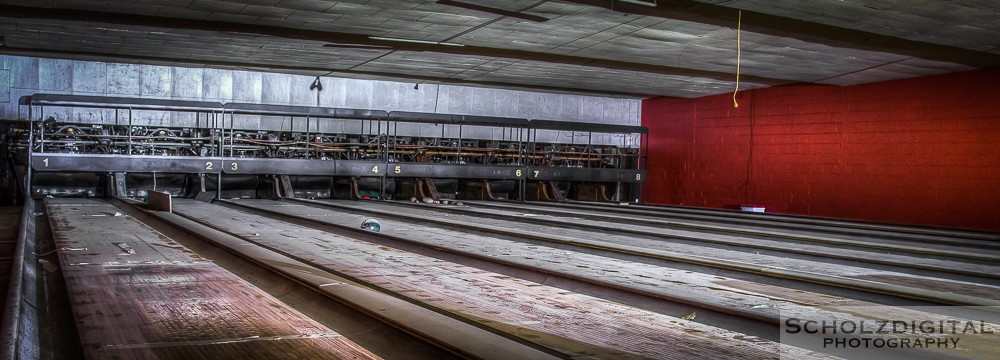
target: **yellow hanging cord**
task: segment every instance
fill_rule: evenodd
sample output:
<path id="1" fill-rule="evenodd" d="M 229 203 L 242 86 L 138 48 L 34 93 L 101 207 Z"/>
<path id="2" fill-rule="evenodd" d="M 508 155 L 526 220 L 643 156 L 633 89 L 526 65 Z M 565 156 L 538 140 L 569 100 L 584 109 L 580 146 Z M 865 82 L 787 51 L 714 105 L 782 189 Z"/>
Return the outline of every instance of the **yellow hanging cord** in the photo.
<path id="1" fill-rule="evenodd" d="M 738 108 L 739 105 L 736 99 L 736 96 L 739 89 L 740 74 L 741 60 L 741 24 L 742 10 L 739 10 L 738 17 L 737 40 L 737 58 L 736 81 L 736 85 L 735 89 L 733 93 L 733 98 L 734 108 Z"/>

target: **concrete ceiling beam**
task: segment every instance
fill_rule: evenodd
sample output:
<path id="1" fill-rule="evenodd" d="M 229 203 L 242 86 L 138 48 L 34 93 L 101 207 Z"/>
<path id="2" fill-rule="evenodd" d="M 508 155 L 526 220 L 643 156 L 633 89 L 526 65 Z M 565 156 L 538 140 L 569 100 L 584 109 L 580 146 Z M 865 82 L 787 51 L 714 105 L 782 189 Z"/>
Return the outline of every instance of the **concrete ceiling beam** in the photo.
<path id="1" fill-rule="evenodd" d="M 869 32 L 747 10 L 742 10 L 742 30 L 760 34 L 788 38 L 835 47 L 895 54 L 923 59 L 961 64 L 977 68 L 987 68 L 1000 66 L 1000 55 L 957 47 L 912 40 Z M 689 0 L 657 0 L 655 7 L 618 0 L 558 0 L 562 2 L 599 7 L 618 12 L 698 23 L 736 29 L 741 9 Z"/>

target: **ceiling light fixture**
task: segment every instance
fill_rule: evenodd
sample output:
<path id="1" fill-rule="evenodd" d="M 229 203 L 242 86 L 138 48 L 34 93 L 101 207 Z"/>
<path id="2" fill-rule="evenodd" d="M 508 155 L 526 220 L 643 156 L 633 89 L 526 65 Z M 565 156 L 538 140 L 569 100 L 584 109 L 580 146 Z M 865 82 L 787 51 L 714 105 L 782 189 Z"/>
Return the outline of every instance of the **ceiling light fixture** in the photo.
<path id="1" fill-rule="evenodd" d="M 652 7 L 656 7 L 658 6 L 656 2 L 656 0 L 618 0 L 619 2 L 623 2 L 633 4 Z"/>
<path id="2" fill-rule="evenodd" d="M 480 5 L 460 2 L 451 0 L 438 0 L 437 3 L 439 4 L 457 7 L 477 11 L 495 14 L 507 17 L 517 18 L 535 22 L 545 22 L 551 19 L 545 17 L 534 15 L 526 14 L 520 11 L 525 11 L 525 9 L 514 11 L 507 10 Z"/>
<path id="3" fill-rule="evenodd" d="M 323 47 L 336 48 L 366 49 L 373 50 L 391 50 L 392 48 L 391 46 L 381 45 L 354 44 L 329 43 L 323 45 Z"/>
<path id="4" fill-rule="evenodd" d="M 312 84 L 310 85 L 309 90 L 317 90 L 317 89 L 322 92 L 323 88 L 321 81 L 321 77 L 317 76 Z"/>
<path id="5" fill-rule="evenodd" d="M 465 45 L 462 44 L 443 42 L 429 41 L 409 39 L 397 38 L 386 37 L 370 36 L 369 39 L 373 40 L 399 42 L 432 45 L 456 46 L 460 47 Z"/>

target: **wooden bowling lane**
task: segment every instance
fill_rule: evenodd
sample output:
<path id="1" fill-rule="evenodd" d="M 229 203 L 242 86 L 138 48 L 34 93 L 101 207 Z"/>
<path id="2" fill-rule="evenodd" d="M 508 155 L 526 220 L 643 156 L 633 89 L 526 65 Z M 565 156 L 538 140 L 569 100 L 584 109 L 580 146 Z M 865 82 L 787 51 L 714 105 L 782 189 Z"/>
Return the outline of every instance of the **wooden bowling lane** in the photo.
<path id="1" fill-rule="evenodd" d="M 47 199 L 46 203 L 61 268 L 65 278 L 85 357 L 89 359 L 370 359 L 378 357 L 332 330 L 307 317 L 259 289 L 182 246 L 104 201 L 91 199 Z"/>
<path id="2" fill-rule="evenodd" d="M 711 358 L 776 358 L 778 344 L 738 333 L 644 310 L 536 283 L 408 252 L 219 206 L 190 200 L 179 200 L 175 205 L 175 213 L 283 254 L 425 306 L 561 352 L 570 357 L 616 358 L 690 358 L 700 356 Z M 794 358 L 810 358 L 809 353 L 799 349 L 788 349 Z"/>

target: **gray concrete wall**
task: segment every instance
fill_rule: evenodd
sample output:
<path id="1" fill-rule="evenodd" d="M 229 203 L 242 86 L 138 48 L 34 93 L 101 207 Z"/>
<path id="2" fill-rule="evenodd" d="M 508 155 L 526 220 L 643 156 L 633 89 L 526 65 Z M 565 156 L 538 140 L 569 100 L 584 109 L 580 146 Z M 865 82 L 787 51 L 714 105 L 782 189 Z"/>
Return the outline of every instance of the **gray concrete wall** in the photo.
<path id="1" fill-rule="evenodd" d="M 417 90 L 412 83 L 322 77 L 323 90 L 318 94 L 308 88 L 315 78 L 306 76 L 233 70 L 126 64 L 11 56 L 0 56 L 0 119 L 18 119 L 18 97 L 38 93 L 50 93 L 210 101 L 223 103 L 236 102 L 316 106 L 349 108 L 460 114 L 631 125 L 640 125 L 640 99 L 571 95 L 421 83 Z M 47 107 L 45 117 L 52 116 L 61 121 L 96 123 L 114 123 L 114 111 L 87 109 L 59 109 Z M 151 126 L 195 124 L 196 118 L 191 114 L 144 111 L 133 114 L 135 118 Z M 292 122 L 287 118 L 263 116 L 246 116 L 237 119 L 236 127 L 248 129 L 288 129 Z M 587 135 L 564 132 L 539 132 L 539 141 L 588 143 Z M 433 125 L 404 124 L 399 127 L 399 134 L 417 136 L 440 136 L 441 129 Z M 503 135 L 499 129 L 472 128 L 463 130 L 463 138 L 501 139 Z M 317 125 L 321 131 L 354 132 L 361 126 L 356 123 L 334 121 Z M 609 135 L 594 137 L 594 144 L 619 144 L 634 145 L 636 138 L 623 139 L 619 136 Z M 446 129 L 446 136 L 457 136 L 457 129 Z M 304 129 L 304 122 L 296 121 L 295 130 Z M 26 108 L 21 107 L 21 117 L 26 117 Z"/>

